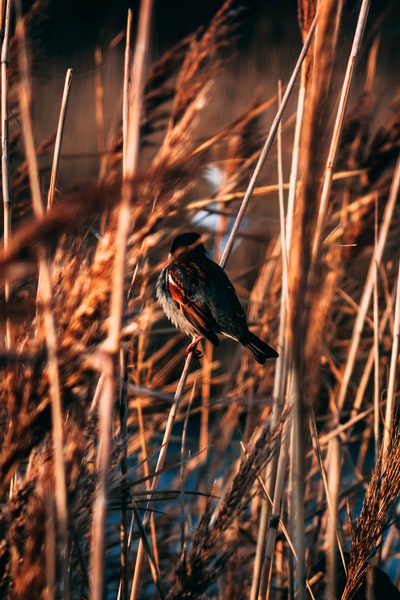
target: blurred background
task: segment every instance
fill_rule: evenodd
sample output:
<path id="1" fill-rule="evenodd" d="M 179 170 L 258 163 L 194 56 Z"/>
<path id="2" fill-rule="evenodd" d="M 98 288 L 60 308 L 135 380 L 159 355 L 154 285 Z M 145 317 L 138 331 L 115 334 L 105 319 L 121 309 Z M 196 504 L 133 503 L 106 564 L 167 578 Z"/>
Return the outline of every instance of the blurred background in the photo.
<path id="1" fill-rule="evenodd" d="M 121 118 L 124 36 L 128 8 L 132 8 L 134 21 L 139 12 L 139 2 L 96 0 L 47 0 L 40 20 L 34 31 L 34 54 L 32 67 L 34 80 L 34 99 L 41 98 L 34 105 L 34 121 L 38 141 L 52 134 L 56 127 L 64 77 L 67 68 L 74 69 L 63 148 L 63 167 L 60 171 L 59 186 L 63 187 L 97 177 L 99 161 L 94 155 L 103 149 Z M 221 127 L 247 108 L 255 98 L 270 97 L 276 93 L 278 81 L 287 82 L 301 46 L 301 38 L 297 18 L 297 4 L 295 0 L 271 1 L 254 0 L 242 3 L 244 12 L 236 47 L 224 76 L 219 78 L 213 94 L 213 100 L 202 119 L 202 134 Z M 380 34 L 375 89 L 380 92 L 374 96 L 373 127 L 378 128 L 387 117 L 388 107 L 400 82 L 399 56 L 400 52 L 400 4 L 395 0 L 372 3 L 367 24 L 367 28 L 349 106 L 357 99 L 364 84 L 366 63 L 371 43 L 378 30 Z M 151 63 L 169 48 L 187 35 L 207 25 L 222 3 L 214 0 L 193 3 L 180 0 L 170 2 L 154 1 L 151 42 Z M 343 56 L 336 62 L 343 69 L 350 49 L 357 15 L 358 2 L 351 0 L 345 3 L 339 53 Z M 100 140 L 94 112 L 96 77 L 101 78 L 104 88 L 104 140 Z M 267 131 L 274 112 L 264 115 L 264 126 Z M 337 73 L 338 83 L 343 79 L 342 71 Z M 33 3 L 25 3 L 26 9 Z"/>

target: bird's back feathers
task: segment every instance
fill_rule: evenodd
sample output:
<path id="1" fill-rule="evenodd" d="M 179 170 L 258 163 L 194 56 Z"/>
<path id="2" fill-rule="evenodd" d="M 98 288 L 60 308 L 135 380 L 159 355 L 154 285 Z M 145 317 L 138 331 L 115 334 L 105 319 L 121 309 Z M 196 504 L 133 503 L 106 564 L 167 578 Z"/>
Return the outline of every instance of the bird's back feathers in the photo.
<path id="1" fill-rule="evenodd" d="M 177 236 L 171 245 L 169 265 L 162 271 L 157 283 L 157 296 L 168 318 L 185 333 L 193 337 L 202 335 L 216 345 L 220 344 L 217 334 L 222 334 L 239 342 L 250 351 L 259 363 L 264 364 L 267 358 L 278 357 L 277 353 L 248 329 L 246 316 L 230 280 L 221 266 L 209 258 L 198 233 L 189 232 Z"/>

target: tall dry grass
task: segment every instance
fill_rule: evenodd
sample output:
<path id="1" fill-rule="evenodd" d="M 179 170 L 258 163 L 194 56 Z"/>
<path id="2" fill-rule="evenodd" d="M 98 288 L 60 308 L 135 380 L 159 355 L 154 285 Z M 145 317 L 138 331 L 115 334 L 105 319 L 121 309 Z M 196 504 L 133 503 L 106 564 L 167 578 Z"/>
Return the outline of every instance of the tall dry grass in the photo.
<path id="1" fill-rule="evenodd" d="M 342 43 L 347 6 L 326 0 L 318 4 L 299 0 L 299 27 L 304 40 L 296 86 L 284 82 L 273 97 L 258 97 L 228 125 L 210 128 L 209 111 L 220 92 L 219 83 L 232 58 L 244 13 L 234 0 L 226 0 L 208 26 L 178 43 L 153 65 L 148 65 L 150 2 L 142 2 L 137 46 L 128 16 L 120 124 L 107 136 L 104 131 L 102 78 L 96 77 L 98 140 L 109 140 L 99 163 L 98 179 L 57 194 L 74 76 L 70 71 L 59 94 L 60 115 L 52 138 L 34 145 L 28 42 L 46 5 L 37 2 L 24 17 L 7 1 L 2 13 L 2 171 L 4 246 L 0 254 L 0 272 L 3 289 L 1 329 L 0 596 L 6 598 L 268 598 L 397 598 L 400 573 L 393 559 L 398 551 L 399 435 L 396 410 L 399 319 L 398 201 L 400 180 L 398 90 L 388 90 L 394 100 L 377 132 L 371 126 L 379 61 L 378 26 L 365 41 L 362 35 L 369 7 L 364 1 L 353 25 L 351 50 L 343 65 Z M 208 233 L 209 243 L 234 280 L 255 332 L 280 348 L 278 361 L 261 368 L 229 340 L 217 348 L 206 346 L 201 361 L 185 356 L 186 340 L 170 328 L 155 301 L 154 284 L 176 232 L 195 227 Z M 224 176 L 209 194 L 202 172 L 212 163 Z M 348 94 L 354 77 L 362 95 L 355 103 Z M 361 50 L 368 58 L 359 67 L 355 68 Z"/>

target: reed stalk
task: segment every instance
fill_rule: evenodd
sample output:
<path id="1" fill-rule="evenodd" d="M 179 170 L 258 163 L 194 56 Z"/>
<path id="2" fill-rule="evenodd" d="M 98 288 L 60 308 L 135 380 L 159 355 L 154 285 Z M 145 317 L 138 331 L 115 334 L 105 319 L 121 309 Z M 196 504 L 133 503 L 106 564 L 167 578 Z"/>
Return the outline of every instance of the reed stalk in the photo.
<path id="1" fill-rule="evenodd" d="M 48 358 L 47 363 L 52 413 L 52 432 L 54 452 L 54 470 L 57 531 L 60 539 L 60 547 L 61 567 L 63 575 L 63 590 L 65 597 L 69 598 L 69 589 L 67 577 L 67 550 L 68 546 L 67 527 L 68 516 L 67 511 L 66 486 L 64 458 L 64 443 L 61 393 L 58 360 L 58 344 L 55 321 L 52 309 L 52 290 L 51 277 L 45 249 L 41 246 L 38 251 L 39 282 L 41 286 L 38 290 L 39 308 L 43 321 Z M 22 129 L 27 159 L 32 203 L 34 214 L 38 220 L 45 214 L 40 191 L 39 174 L 30 113 L 31 91 L 28 73 L 28 61 L 26 45 L 24 22 L 21 16 L 21 7 L 18 1 L 17 6 L 18 21 L 16 27 L 16 32 L 19 44 L 19 53 L 21 76 L 19 91 L 19 100 L 22 124 Z"/>
<path id="2" fill-rule="evenodd" d="M 343 124 L 358 54 L 361 46 L 369 10 L 370 0 L 363 0 L 359 13 L 357 24 L 349 57 L 346 71 L 339 99 L 339 103 L 337 111 L 328 154 L 322 188 L 314 238 L 313 242 L 310 272 L 312 273 L 321 251 L 322 238 L 322 234 L 325 223 L 326 216 L 332 181 L 333 171 L 343 128 Z M 338 21 L 339 23 L 343 4 L 339 2 Z"/>
<path id="3" fill-rule="evenodd" d="M 275 546 L 277 527 L 271 527 L 271 514 L 274 514 L 274 523 L 276 519 L 276 515 L 279 514 L 281 497 L 277 490 L 278 483 L 283 482 L 282 473 L 286 474 L 286 462 L 282 457 L 287 446 L 287 442 L 281 447 L 276 449 L 276 453 L 266 467 L 265 482 L 268 492 L 268 496 L 274 502 L 263 501 L 261 505 L 260 524 L 257 539 L 256 557 L 254 563 L 252 585 L 250 599 L 255 600 L 259 597 L 267 597 L 270 591 L 271 577 L 272 554 Z M 285 384 L 287 380 L 287 357 L 284 338 L 286 322 L 286 314 L 288 298 L 287 279 L 287 261 L 286 222 L 283 190 L 282 137 L 281 123 L 278 128 L 277 140 L 279 198 L 280 231 L 282 254 L 282 279 L 279 327 L 279 339 L 278 344 L 280 351 L 276 366 L 273 395 L 274 401 L 271 420 L 274 425 L 279 419 L 282 411 L 285 395 Z M 281 101 L 281 85 L 279 81 L 278 90 L 279 103 Z M 280 476 L 277 477 L 277 471 L 281 465 Z M 287 425 L 291 422 L 288 418 Z M 269 536 L 267 533 L 269 527 Z M 290 439 L 289 435 L 286 440 Z"/>
<path id="4" fill-rule="evenodd" d="M 383 439 L 382 444 L 382 450 L 383 456 L 387 456 L 390 441 L 393 435 L 394 420 L 395 414 L 395 404 L 397 373 L 397 368 L 399 352 L 400 318 L 400 264 L 399 264 L 397 280 L 397 284 L 395 302 L 394 319 L 392 339 L 393 339 L 390 363 L 385 415 Z M 383 460 L 382 471 L 387 468 L 387 464 Z"/>
<path id="5" fill-rule="evenodd" d="M 12 198 L 11 191 L 10 159 L 9 152 L 9 87 L 8 80 L 9 58 L 10 29 L 11 9 L 12 4 L 11 0 L 6 0 L 4 17 L 3 21 L 3 6 L 1 7 L 2 23 L 2 32 L 3 34 L 1 52 L 1 163 L 2 183 L 3 205 L 3 245 L 5 250 L 7 250 L 11 235 Z M 11 323 L 8 316 L 6 319 L 6 329 L 5 333 L 6 347 L 10 348 L 12 344 L 12 338 Z M 12 285 L 7 279 L 4 284 L 4 290 L 6 306 L 8 310 L 12 292 Z"/>
<path id="6" fill-rule="evenodd" d="M 129 592 L 128 585 L 128 558 L 129 536 L 127 532 L 128 525 L 127 508 L 129 495 L 127 489 L 128 459 L 128 356 L 126 349 L 121 349 L 120 354 L 120 371 L 123 375 L 123 384 L 121 387 L 119 397 L 119 410 L 121 441 L 121 481 L 122 485 L 121 502 L 120 535 L 120 541 L 121 571 L 118 595 L 118 599 L 127 600 Z M 129 8 L 127 18 L 125 52 L 124 59 L 123 101 L 122 116 L 122 131 L 123 147 L 122 170 L 124 175 L 128 168 L 126 160 L 128 135 L 129 103 L 129 79 L 131 67 L 131 44 L 132 12 Z"/>
<path id="7" fill-rule="evenodd" d="M 47 200 L 47 210 L 50 210 L 53 206 L 56 187 L 57 176 L 58 172 L 61 153 L 62 141 L 67 111 L 70 88 L 72 81 L 72 69 L 68 69 L 65 78 L 63 94 L 61 104 L 56 136 L 50 181 Z"/>

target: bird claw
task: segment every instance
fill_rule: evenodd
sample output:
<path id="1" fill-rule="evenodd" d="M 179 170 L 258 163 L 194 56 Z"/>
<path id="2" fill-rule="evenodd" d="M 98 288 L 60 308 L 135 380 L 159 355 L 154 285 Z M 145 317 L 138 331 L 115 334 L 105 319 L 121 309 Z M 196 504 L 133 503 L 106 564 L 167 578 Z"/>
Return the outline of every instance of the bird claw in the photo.
<path id="1" fill-rule="evenodd" d="M 195 348 L 194 349 L 190 351 L 193 353 L 193 358 L 197 359 L 201 359 L 203 357 L 203 353 L 199 350 Z"/>
<path id="2" fill-rule="evenodd" d="M 201 351 L 197 349 L 197 346 L 199 342 L 203 339 L 203 336 L 200 336 L 196 338 L 187 346 L 186 351 L 186 355 L 190 354 L 188 353 L 193 353 L 193 357 L 196 359 L 199 359 L 203 357 L 203 355 Z"/>

